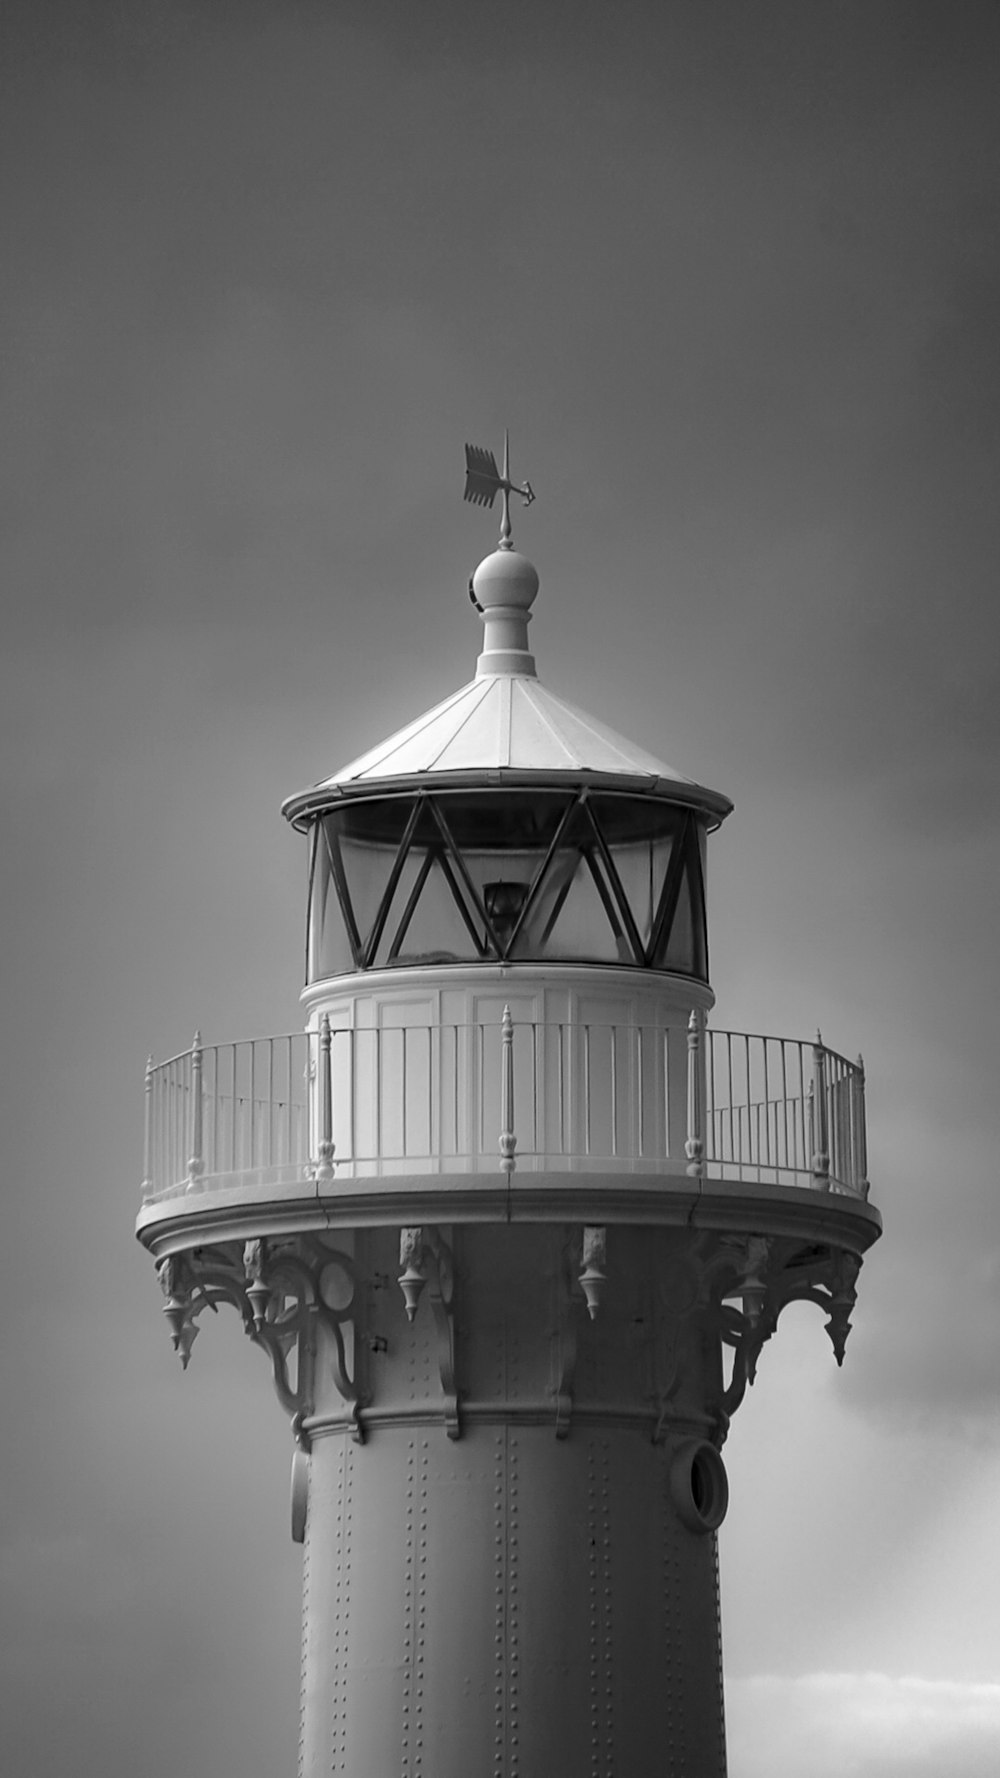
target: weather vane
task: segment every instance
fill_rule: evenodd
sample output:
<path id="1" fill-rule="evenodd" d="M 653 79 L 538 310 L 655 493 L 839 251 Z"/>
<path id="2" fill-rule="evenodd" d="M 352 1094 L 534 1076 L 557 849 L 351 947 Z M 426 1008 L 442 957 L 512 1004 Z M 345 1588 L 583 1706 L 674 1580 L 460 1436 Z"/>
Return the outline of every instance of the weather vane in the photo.
<path id="1" fill-rule="evenodd" d="M 509 498 L 511 493 L 519 494 L 528 506 L 536 498 L 528 481 L 519 486 L 512 484 L 509 475 L 509 437 L 505 429 L 502 473 L 498 469 L 494 453 L 484 448 L 466 444 L 466 481 L 463 499 L 475 504 L 492 508 L 497 492 L 502 492 L 503 504 L 499 548 L 512 549 Z"/>

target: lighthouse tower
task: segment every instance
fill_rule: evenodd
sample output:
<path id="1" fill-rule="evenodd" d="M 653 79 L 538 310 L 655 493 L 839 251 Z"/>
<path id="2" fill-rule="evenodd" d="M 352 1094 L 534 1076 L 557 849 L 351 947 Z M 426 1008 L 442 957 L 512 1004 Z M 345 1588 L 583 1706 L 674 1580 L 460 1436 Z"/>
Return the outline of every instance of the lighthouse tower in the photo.
<path id="1" fill-rule="evenodd" d="M 231 1303 L 267 1357 L 293 1433 L 292 1536 L 304 1546 L 300 1774 L 313 1778 L 709 1778 L 726 1774 L 716 1539 L 726 1509 L 725 1432 L 786 1303 L 806 1298 L 820 1308 L 840 1363 L 862 1256 L 881 1231 L 866 1180 L 863 1070 L 821 1044 L 712 1029 L 705 907 L 706 842 L 731 805 L 545 688 L 527 638 L 539 576 L 511 541 L 509 475 L 488 452 L 468 450 L 468 498 L 504 507 L 499 548 L 477 567 L 470 590 L 483 634 L 473 680 L 397 734 L 284 805 L 307 844 L 309 889 L 304 1031 L 193 1049 L 146 1072 L 146 1176 L 138 1234 L 156 1262 L 172 1339 L 186 1365 L 204 1309 Z"/>

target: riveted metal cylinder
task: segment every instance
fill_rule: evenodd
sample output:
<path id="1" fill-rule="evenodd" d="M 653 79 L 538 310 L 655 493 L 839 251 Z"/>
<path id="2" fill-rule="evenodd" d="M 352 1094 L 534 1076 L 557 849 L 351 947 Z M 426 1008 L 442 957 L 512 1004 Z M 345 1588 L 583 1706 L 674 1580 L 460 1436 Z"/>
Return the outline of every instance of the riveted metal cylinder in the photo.
<path id="1" fill-rule="evenodd" d="M 440 1370 L 442 1332 L 425 1300 L 410 1325 L 400 1291 L 369 1289 L 368 1399 L 359 1440 L 330 1390 L 312 1422 L 307 1535 L 309 1603 L 304 1656 L 302 1773 L 398 1774 L 402 1777 L 578 1778 L 581 1773 L 648 1778 L 725 1772 L 714 1521 L 678 1505 L 678 1469 L 693 1475 L 703 1447 L 722 1461 L 684 1413 L 684 1402 L 714 1398 L 714 1352 L 698 1324 L 697 1285 L 682 1235 L 619 1228 L 608 1241 L 607 1294 L 595 1324 L 573 1279 L 583 1260 L 572 1230 L 539 1226 L 454 1230 L 454 1339 L 461 1399 L 459 1437 L 448 1436 Z M 360 1245 L 359 1274 L 384 1279 L 390 1231 L 371 1231 Z M 557 1425 L 560 1383 L 574 1395 L 568 1426 Z"/>

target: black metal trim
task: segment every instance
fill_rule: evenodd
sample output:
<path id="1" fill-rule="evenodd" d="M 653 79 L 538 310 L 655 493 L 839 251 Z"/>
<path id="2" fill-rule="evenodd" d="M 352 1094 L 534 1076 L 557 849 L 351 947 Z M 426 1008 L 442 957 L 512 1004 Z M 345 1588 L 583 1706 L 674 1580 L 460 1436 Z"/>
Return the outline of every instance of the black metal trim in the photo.
<path id="1" fill-rule="evenodd" d="M 415 801 L 402 836 L 383 896 L 380 902 L 371 931 L 364 947 L 364 968 L 370 968 L 385 927 L 394 894 L 411 847 L 412 837 L 425 801 L 421 795 Z"/>
<path id="2" fill-rule="evenodd" d="M 339 837 L 334 829 L 332 845 L 330 822 L 321 817 L 326 848 L 356 968 L 361 971 L 364 967 L 362 946 L 354 914 L 339 848 Z"/>

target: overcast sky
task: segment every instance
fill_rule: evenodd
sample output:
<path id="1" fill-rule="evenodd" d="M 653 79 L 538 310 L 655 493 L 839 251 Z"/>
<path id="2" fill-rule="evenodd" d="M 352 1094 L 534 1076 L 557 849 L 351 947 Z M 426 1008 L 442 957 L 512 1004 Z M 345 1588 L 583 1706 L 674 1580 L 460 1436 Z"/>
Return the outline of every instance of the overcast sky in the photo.
<path id="1" fill-rule="evenodd" d="M 550 685 L 737 804 L 710 855 L 710 936 L 719 1025 L 825 1039 L 868 1063 L 872 1176 L 887 1234 L 866 1265 L 846 1365 L 837 1372 L 816 1310 L 790 1312 L 726 1446 L 733 1501 L 721 1539 L 731 1778 L 982 1778 L 1000 1763 L 998 1038 L 1000 301 L 1000 16 L 994 2 L 687 0 L 387 4 L 387 0 L 6 0 L 1 16 L 2 390 L 3 1175 L 2 1719 L 17 1778 L 176 1778 L 177 1769 L 266 1778 L 291 1769 L 296 1738 L 300 1551 L 288 1540 L 289 1435 L 260 1356 L 223 1312 L 181 1377 L 150 1262 L 135 1244 L 145 1055 L 297 1025 L 306 858 L 277 806 L 470 678 L 480 639 L 464 590 L 495 520 L 461 503 L 464 440 L 511 448 L 539 498 L 514 533 L 542 574 L 531 641 Z"/>

